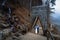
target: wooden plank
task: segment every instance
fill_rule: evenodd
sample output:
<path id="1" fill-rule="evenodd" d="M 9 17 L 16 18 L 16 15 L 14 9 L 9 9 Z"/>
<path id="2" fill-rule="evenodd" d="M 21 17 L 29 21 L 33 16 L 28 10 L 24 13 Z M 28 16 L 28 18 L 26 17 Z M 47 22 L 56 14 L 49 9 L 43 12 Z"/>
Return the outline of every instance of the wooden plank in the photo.
<path id="1" fill-rule="evenodd" d="M 43 27 L 41 22 L 38 16 L 36 16 L 36 18 L 32 26 L 32 28 L 35 26 L 39 19 L 40 23 L 39 21 L 40 25 L 39 26 Z"/>
<path id="2" fill-rule="evenodd" d="M 35 25 L 38 18 L 37 16 L 32 26 L 33 28 L 34 26 Z"/>

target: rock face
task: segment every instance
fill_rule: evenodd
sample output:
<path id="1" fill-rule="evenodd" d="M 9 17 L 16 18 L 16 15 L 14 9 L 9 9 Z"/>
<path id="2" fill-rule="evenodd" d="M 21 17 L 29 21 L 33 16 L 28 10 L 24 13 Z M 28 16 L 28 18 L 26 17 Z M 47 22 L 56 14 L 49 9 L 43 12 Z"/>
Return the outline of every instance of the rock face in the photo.
<path id="1" fill-rule="evenodd" d="M 31 19 L 33 19 L 37 16 L 39 16 L 41 22 L 45 30 L 47 27 L 47 6 L 45 5 L 46 6 L 41 5 L 43 6 L 33 6 L 32 9 L 32 14 L 30 14 L 34 17 Z"/>

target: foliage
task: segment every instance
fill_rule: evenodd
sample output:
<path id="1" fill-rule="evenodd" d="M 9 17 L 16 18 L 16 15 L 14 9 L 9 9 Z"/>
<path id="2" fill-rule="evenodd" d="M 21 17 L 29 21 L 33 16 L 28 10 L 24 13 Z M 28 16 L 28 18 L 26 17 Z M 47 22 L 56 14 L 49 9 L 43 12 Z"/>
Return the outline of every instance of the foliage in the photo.
<path id="1" fill-rule="evenodd" d="M 51 0 L 52 6 L 56 5 L 55 2 L 57 0 Z"/>

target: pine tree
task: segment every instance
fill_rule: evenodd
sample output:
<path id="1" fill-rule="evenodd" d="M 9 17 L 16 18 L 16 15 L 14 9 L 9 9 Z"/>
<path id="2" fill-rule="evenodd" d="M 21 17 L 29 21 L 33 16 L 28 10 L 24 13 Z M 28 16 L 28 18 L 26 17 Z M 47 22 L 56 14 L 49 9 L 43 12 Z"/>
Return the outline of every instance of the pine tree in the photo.
<path id="1" fill-rule="evenodd" d="M 57 0 L 51 0 L 52 6 L 56 5 L 55 2 Z"/>

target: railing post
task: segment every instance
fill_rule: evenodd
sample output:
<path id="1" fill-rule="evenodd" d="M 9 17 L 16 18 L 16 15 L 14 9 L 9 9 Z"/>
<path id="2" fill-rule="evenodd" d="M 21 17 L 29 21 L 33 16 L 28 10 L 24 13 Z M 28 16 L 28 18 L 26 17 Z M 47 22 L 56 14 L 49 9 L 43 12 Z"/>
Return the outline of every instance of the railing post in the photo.
<path id="1" fill-rule="evenodd" d="M 0 33 L 0 40 L 3 40 L 3 34 L 1 30 Z"/>

